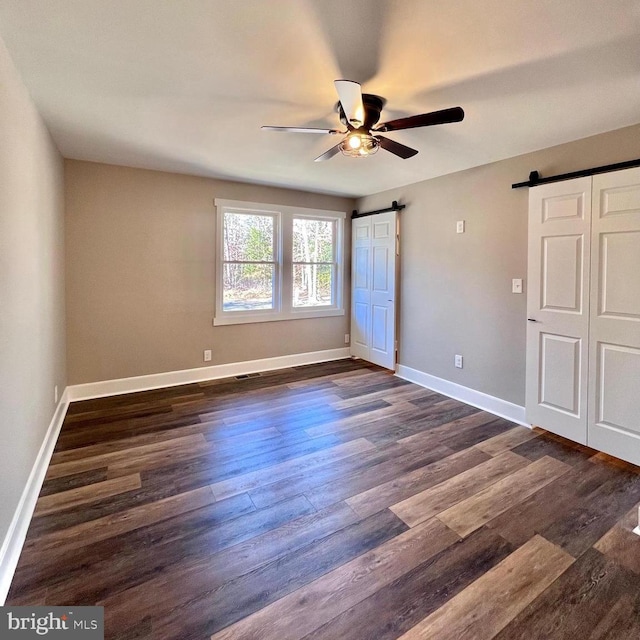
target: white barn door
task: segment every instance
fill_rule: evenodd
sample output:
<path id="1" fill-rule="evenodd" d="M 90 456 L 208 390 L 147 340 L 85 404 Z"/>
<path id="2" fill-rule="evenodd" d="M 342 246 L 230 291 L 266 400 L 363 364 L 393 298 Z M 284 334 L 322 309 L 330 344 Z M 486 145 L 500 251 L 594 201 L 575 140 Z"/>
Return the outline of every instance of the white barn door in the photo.
<path id="1" fill-rule="evenodd" d="M 527 421 L 579 443 L 587 444 L 587 388 L 588 370 L 591 197 L 591 177 L 543 185 L 529 189 L 529 236 L 528 259 L 526 409 Z"/>
<path id="2" fill-rule="evenodd" d="M 590 363 L 588 444 L 592 447 L 640 465 L 640 168 L 593 176 L 593 207 Z"/>
<path id="3" fill-rule="evenodd" d="M 389 369 L 395 370 L 396 358 L 396 268 L 397 244 L 397 211 L 354 219 L 352 223 L 352 294 L 351 317 L 351 354 Z"/>

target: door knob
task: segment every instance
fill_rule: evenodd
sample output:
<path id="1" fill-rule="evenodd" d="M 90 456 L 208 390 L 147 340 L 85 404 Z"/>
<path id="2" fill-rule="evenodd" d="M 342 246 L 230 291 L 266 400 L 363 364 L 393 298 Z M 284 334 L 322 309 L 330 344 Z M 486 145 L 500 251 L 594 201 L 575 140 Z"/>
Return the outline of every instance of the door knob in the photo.
<path id="1" fill-rule="evenodd" d="M 528 321 L 531 322 L 538 322 L 538 320 L 532 318 L 528 318 Z"/>

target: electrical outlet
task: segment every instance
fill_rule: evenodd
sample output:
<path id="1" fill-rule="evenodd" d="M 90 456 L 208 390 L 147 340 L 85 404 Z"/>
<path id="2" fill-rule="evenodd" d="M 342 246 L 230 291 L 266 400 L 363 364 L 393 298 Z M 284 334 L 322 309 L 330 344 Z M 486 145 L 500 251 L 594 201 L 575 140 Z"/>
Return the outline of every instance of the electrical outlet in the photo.
<path id="1" fill-rule="evenodd" d="M 520 294 L 523 293 L 523 280 L 521 279 L 512 279 L 512 293 L 516 294 Z"/>
<path id="2" fill-rule="evenodd" d="M 58 387 L 56 384 L 54 387 L 54 404 L 57 404 L 58 402 Z"/>
<path id="3" fill-rule="evenodd" d="M 457 221 L 456 226 L 456 233 L 460 234 L 465 232 L 465 222 L 466 221 L 462 220 L 461 221 Z"/>
<path id="4" fill-rule="evenodd" d="M 456 368 L 463 368 L 463 356 L 461 355 L 455 355 L 454 362 Z"/>
<path id="5" fill-rule="evenodd" d="M 350 342 L 350 334 L 348 333 L 346 333 L 344 337 L 344 342 L 345 344 L 349 344 Z"/>
<path id="6" fill-rule="evenodd" d="M 212 359 L 212 351 L 210 350 L 204 350 L 204 361 L 207 362 L 211 361 Z"/>

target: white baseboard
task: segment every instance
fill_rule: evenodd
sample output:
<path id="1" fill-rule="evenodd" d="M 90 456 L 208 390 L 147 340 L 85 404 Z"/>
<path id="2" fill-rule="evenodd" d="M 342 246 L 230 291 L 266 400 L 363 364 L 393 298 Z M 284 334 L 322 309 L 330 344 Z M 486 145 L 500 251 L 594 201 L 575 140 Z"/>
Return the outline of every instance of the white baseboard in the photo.
<path id="1" fill-rule="evenodd" d="M 69 398 L 65 390 L 55 411 L 33 466 L 4 540 L 0 549 L 0 606 L 4 605 L 15 572 L 41 488 L 69 405 Z"/>
<path id="2" fill-rule="evenodd" d="M 342 348 L 297 354 L 240 362 L 126 378 L 75 385 L 67 387 L 68 396 L 70 401 L 83 400 L 155 389 L 205 381 L 221 378 L 273 370 L 346 358 L 350 357 L 350 349 Z"/>
<path id="3" fill-rule="evenodd" d="M 532 427 L 526 421 L 524 407 L 435 376 L 420 371 L 403 365 L 398 365 L 396 376 L 407 380 L 429 389 L 478 408 L 523 426 Z"/>

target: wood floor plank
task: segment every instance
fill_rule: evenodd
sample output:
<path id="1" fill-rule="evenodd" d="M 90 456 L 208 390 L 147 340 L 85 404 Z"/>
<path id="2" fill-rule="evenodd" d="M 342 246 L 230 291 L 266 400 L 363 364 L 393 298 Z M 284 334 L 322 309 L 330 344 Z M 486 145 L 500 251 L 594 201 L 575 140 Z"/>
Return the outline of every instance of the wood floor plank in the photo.
<path id="1" fill-rule="evenodd" d="M 359 378 L 366 372 L 371 370 L 364 368 L 356 368 L 354 369 L 345 371 L 328 373 L 324 375 L 319 375 L 315 377 L 303 379 L 287 383 L 287 387 L 290 389 L 304 389 L 315 386 L 320 383 L 325 382 L 329 382 L 333 385 L 337 384 L 339 380 L 346 378 Z"/>
<path id="2" fill-rule="evenodd" d="M 513 544 L 521 545 L 539 532 L 544 531 L 555 523 L 563 521 L 570 523 L 575 522 L 568 515 L 574 509 L 585 509 L 590 500 L 590 496 L 618 476 L 617 472 L 607 465 L 597 465 L 586 460 L 574 467 L 568 472 L 519 504 L 511 508 L 493 520 L 488 525 Z"/>
<path id="3" fill-rule="evenodd" d="M 12 595 L 11 602 L 11 606 L 42 606 L 47 604 L 47 594 L 48 590 L 47 587 L 40 587 L 31 589 L 19 594 Z"/>
<path id="4" fill-rule="evenodd" d="M 114 594 L 147 580 L 162 570 L 169 570 L 174 564 L 189 560 L 192 555 L 200 557 L 205 550 L 216 549 L 215 543 L 233 545 L 239 536 L 250 537 L 264 531 L 267 509 L 257 519 L 255 508 L 246 494 L 222 502 L 216 503 L 151 526 L 139 528 L 102 541 L 76 548 L 69 546 L 59 548 L 33 562 L 30 554 L 21 559 L 11 590 L 21 594 L 35 584 L 48 587 L 48 605 L 95 603 L 109 594 Z M 274 529 L 292 517 L 291 506 L 284 503 L 277 508 L 280 513 L 268 515 Z M 235 520 L 244 527 L 234 538 L 228 531 L 228 523 Z M 203 532 L 219 531 L 213 542 Z M 171 529 L 173 536 L 165 536 L 161 535 Z M 55 562 L 46 561 L 55 556 Z M 310 506 L 303 503 L 302 508 Z"/>
<path id="5" fill-rule="evenodd" d="M 305 429 L 308 435 L 312 437 L 317 437 L 342 433 L 358 433 L 353 429 L 362 425 L 362 419 L 360 415 L 355 415 L 341 418 L 329 421 L 317 426 Z M 406 402 L 395 405 L 391 405 L 369 412 L 367 418 L 367 422 L 379 420 L 386 420 L 397 416 L 400 411 L 404 410 L 409 413 L 416 408 Z"/>
<path id="6" fill-rule="evenodd" d="M 124 408 L 141 405 L 156 404 L 162 405 L 171 404 L 175 399 L 193 395 L 202 395 L 202 390 L 197 382 L 183 385 L 152 390 L 129 393 L 115 396 L 76 401 L 70 404 L 67 415 L 74 416 L 95 412 L 115 410 L 116 412 Z"/>
<path id="7" fill-rule="evenodd" d="M 174 612 L 170 612 L 154 622 L 153 632 L 162 637 L 180 637 L 186 640 L 207 637 L 269 605 L 301 589 L 305 589 L 316 578 L 326 575 L 349 562 L 392 540 L 407 530 L 406 525 L 387 511 L 356 522 L 328 536 L 292 553 L 287 554 L 247 574 L 228 582 L 218 590 L 210 591 Z M 188 617 L 188 622 L 176 617 L 177 612 Z"/>
<path id="8" fill-rule="evenodd" d="M 330 447 L 341 444 L 343 440 L 331 437 L 311 439 L 302 431 L 289 435 L 284 435 L 278 431 L 275 435 L 271 429 L 259 431 L 257 437 L 244 440 L 246 436 L 256 433 L 246 434 L 227 439 L 217 440 L 197 447 L 174 451 L 169 449 L 138 459 L 119 461 L 108 466 L 109 475 L 115 477 L 134 469 L 147 477 L 149 471 L 171 468 L 179 468 L 193 460 L 202 459 L 209 468 L 215 468 L 218 472 L 216 477 L 221 478 L 226 470 L 226 478 L 237 474 L 237 470 L 249 468 L 255 470 Z M 267 430 L 271 436 L 264 437 Z"/>
<path id="9" fill-rule="evenodd" d="M 638 536 L 632 532 L 638 526 L 639 514 L 638 506 L 634 506 L 631 510 L 610 529 L 594 544 L 594 548 L 609 558 L 615 560 L 618 564 L 639 575 L 640 575 L 640 553 Z"/>
<path id="10" fill-rule="evenodd" d="M 460 452 L 456 453 L 420 468 L 401 475 L 387 482 L 379 484 L 372 488 L 346 499 L 346 503 L 356 511 L 360 516 L 364 517 L 397 503 L 463 472 L 488 460 L 489 456 L 474 447 Z"/>
<path id="11" fill-rule="evenodd" d="M 118 563 L 114 565 L 108 546 L 114 540 L 120 542 L 122 537 L 109 539 L 95 545 L 79 558 L 71 558 L 74 575 L 63 582 L 55 581 L 49 591 L 49 599 L 60 604 L 66 603 L 96 602 L 153 579 L 162 571 L 171 572 L 177 568 L 222 552 L 305 516 L 315 513 L 315 509 L 301 496 L 284 501 L 266 509 L 256 510 L 246 494 L 234 497 L 151 525 L 127 534 L 136 541 L 118 553 Z M 182 582 L 182 587 L 192 599 L 196 595 Z M 85 580 L 88 571 L 96 576 L 90 581 Z"/>
<path id="12" fill-rule="evenodd" d="M 452 638 L 459 640 L 491 640 L 521 611 L 560 576 L 575 560 L 563 551 L 540 536 L 536 536 L 478 579 L 409 631 L 401 636 L 401 640 Z"/>
<path id="13" fill-rule="evenodd" d="M 515 447 L 536 437 L 536 433 L 531 429 L 525 427 L 517 426 L 510 430 L 474 445 L 478 448 L 488 454 L 494 456 L 507 450 L 513 449 Z"/>
<path id="14" fill-rule="evenodd" d="M 337 503 L 324 510 L 299 517 L 271 530 L 204 557 L 198 556 L 183 561 L 176 565 L 164 568 L 149 580 L 104 599 L 99 604 L 105 607 L 105 615 L 112 631 L 119 631 L 134 625 L 137 619 L 143 619 L 159 610 L 168 613 L 203 594 L 210 593 L 230 582 L 286 555 L 295 553 L 306 546 L 337 532 L 359 521 L 358 516 L 343 503 Z M 149 593 L 155 593 L 153 600 L 148 597 Z M 189 589 L 184 588 L 185 583 L 189 585 Z"/>
<path id="15" fill-rule="evenodd" d="M 448 424 L 462 418 L 469 417 L 477 414 L 479 410 L 477 408 L 457 402 L 453 400 L 449 400 L 431 404 L 425 402 L 421 402 L 418 408 L 404 417 L 407 425 L 413 427 L 414 431 L 434 430 L 443 425 Z M 415 406 L 416 400 L 409 403 Z M 441 443 L 446 444 L 442 438 Z"/>
<path id="16" fill-rule="evenodd" d="M 251 455 L 259 452 L 264 449 L 273 448 L 273 444 L 281 444 L 292 443 L 306 438 L 306 434 L 302 433 L 302 437 L 297 440 L 293 439 L 285 439 L 280 431 L 274 427 L 264 428 L 226 437 L 218 437 L 218 433 L 214 436 L 207 430 L 202 430 L 205 439 L 213 444 L 211 450 L 219 454 L 226 452 L 230 454 L 234 452 L 244 455 Z"/>
<path id="17" fill-rule="evenodd" d="M 391 510 L 410 526 L 414 526 L 440 513 L 518 470 L 529 465 L 528 460 L 509 451 L 476 466 L 413 496 L 390 506 Z"/>
<path id="18" fill-rule="evenodd" d="M 251 452 L 246 457 L 243 451 L 239 451 L 234 455 L 224 451 L 219 457 L 215 451 L 215 445 L 205 454 L 155 468 L 145 470 L 141 473 L 144 483 L 150 482 L 155 483 L 161 482 L 172 483 L 179 493 L 209 484 L 214 484 L 250 473 L 254 473 L 308 455 L 321 452 L 345 443 L 342 439 L 327 436 L 323 438 L 303 439 L 294 438 L 291 445 L 277 446 L 275 450 Z"/>
<path id="19" fill-rule="evenodd" d="M 363 370 L 357 377 L 349 376 L 337 378 L 333 380 L 335 385 L 341 388 L 348 388 L 352 387 L 365 388 L 369 385 L 375 384 L 382 381 L 383 383 L 394 379 L 393 374 L 387 371 L 381 375 L 379 371 L 375 370 Z"/>
<path id="20" fill-rule="evenodd" d="M 459 433 L 463 430 L 465 430 L 486 424 L 495 420 L 495 416 L 482 411 L 477 412 L 457 419 L 430 429 L 419 432 L 399 440 L 399 444 L 411 448 L 421 448 L 432 445 L 435 441 L 440 442 L 439 436 L 448 435 L 454 432 Z"/>
<path id="21" fill-rule="evenodd" d="M 523 638 L 534 640 L 573 640 L 577 638 L 593 638 L 594 629 L 598 629 L 594 637 L 604 637 L 617 640 L 625 635 L 613 632 L 621 613 L 625 614 L 636 634 L 640 634 L 640 619 L 637 608 L 640 601 L 640 577 L 627 572 L 592 549 L 583 555 L 500 632 L 494 640 L 512 640 Z M 608 615 L 624 597 L 631 594 L 636 603 L 629 602 L 608 619 Z M 640 636 L 627 636 L 636 638 Z"/>
<path id="22" fill-rule="evenodd" d="M 379 547 L 347 563 L 300 589 L 212 636 L 213 640 L 298 640 L 377 591 L 382 587 L 408 572 L 427 558 L 435 555 L 455 542 L 459 537 L 437 520 L 433 520 L 397 536 Z M 302 605 L 308 613 L 302 619 L 298 613 Z"/>
<path id="23" fill-rule="evenodd" d="M 279 410 L 285 414 L 294 415 L 297 407 L 299 415 L 301 409 L 306 408 L 313 410 L 339 400 L 335 386 L 316 389 L 297 391 L 275 387 L 250 391 L 243 389 L 241 393 L 237 393 L 224 397 L 216 396 L 216 402 L 212 403 L 210 399 L 202 400 L 173 408 L 176 414 L 192 415 L 197 414 L 203 422 L 219 422 L 224 421 L 230 427 L 240 427 L 247 417 L 252 421 L 264 414 L 265 420 L 264 426 L 271 426 L 270 421 L 278 417 Z M 236 409 L 240 399 L 245 410 L 239 414 Z"/>
<path id="24" fill-rule="evenodd" d="M 42 516 L 62 510 L 80 506 L 95 501 L 141 488 L 141 476 L 137 473 L 130 475 L 108 480 L 40 497 L 35 508 L 34 516 Z"/>
<path id="25" fill-rule="evenodd" d="M 112 469 L 121 464 L 123 469 L 128 469 L 137 464 L 142 464 L 147 460 L 167 456 L 175 456 L 182 452 L 194 453 L 208 450 L 208 444 L 201 433 L 162 441 L 89 457 L 51 465 L 47 472 L 47 479 L 51 479 L 82 472 L 106 466 Z"/>
<path id="26" fill-rule="evenodd" d="M 473 446 L 491 438 L 506 432 L 512 428 L 514 424 L 500 418 L 497 418 L 489 422 L 471 429 L 465 429 L 459 432 L 452 430 L 440 436 L 440 441 L 447 446 L 456 451 L 464 449 Z"/>
<path id="27" fill-rule="evenodd" d="M 437 446 L 425 451 L 412 451 L 371 467 L 360 469 L 342 476 L 338 481 L 317 486 L 310 490 L 305 491 L 305 495 L 316 508 L 323 508 L 331 504 L 348 498 L 376 486 L 381 483 L 398 477 L 404 473 L 409 472 L 451 455 L 452 451 L 445 447 Z"/>
<path id="28" fill-rule="evenodd" d="M 99 409 L 81 413 L 69 414 L 65 421 L 70 431 L 75 426 L 81 425 L 83 427 L 96 424 L 105 424 L 111 422 L 119 421 L 125 418 L 129 419 L 136 418 L 154 416 L 165 413 L 171 413 L 171 408 L 167 405 L 159 405 L 153 402 L 143 402 L 139 403 L 120 407 L 113 406 L 107 409 Z"/>
<path id="29" fill-rule="evenodd" d="M 389 389 L 384 389 L 368 394 L 358 395 L 345 399 L 338 398 L 331 403 L 332 408 L 337 409 L 344 409 L 365 404 L 374 400 L 382 400 L 390 404 L 396 404 L 400 402 L 410 401 L 414 399 L 430 397 L 436 397 L 437 393 L 421 388 L 417 388 L 412 385 Z"/>
<path id="30" fill-rule="evenodd" d="M 344 485 L 352 474 L 363 473 L 368 469 L 389 461 L 395 460 L 402 464 L 401 458 L 410 452 L 397 444 L 393 443 L 388 445 L 378 446 L 371 450 L 358 455 L 325 464 L 316 468 L 311 475 L 304 470 L 278 481 L 261 486 L 248 492 L 257 508 L 262 508 L 276 503 L 285 498 L 300 494 L 313 496 L 313 492 L 328 486 Z"/>
<path id="31" fill-rule="evenodd" d="M 123 533 L 141 527 L 205 506 L 214 502 L 215 498 L 209 486 L 189 492 L 130 509 L 120 513 L 84 523 L 77 526 L 47 534 L 34 540 L 27 544 L 32 547 L 32 551 L 41 554 L 61 546 L 72 545 L 77 548 L 87 544 L 91 544 Z"/>
<path id="32" fill-rule="evenodd" d="M 81 428 L 75 431 L 67 431 L 63 429 L 56 445 L 56 452 L 92 445 L 97 442 L 104 443 L 151 433 L 158 434 L 163 431 L 171 431 L 180 427 L 191 426 L 199 421 L 192 416 L 178 416 L 173 412 L 169 412 L 160 416 L 156 416 L 106 424 L 94 425 L 90 428 Z"/>
<path id="33" fill-rule="evenodd" d="M 335 387 L 319 389 L 311 389 L 305 392 L 298 392 L 280 393 L 275 397 L 271 396 L 267 398 L 255 397 L 253 403 L 247 403 L 246 394 L 242 396 L 246 411 L 240 412 L 236 410 L 237 401 L 232 403 L 218 404 L 215 411 L 210 411 L 204 414 L 200 414 L 203 419 L 216 418 L 222 418 L 228 426 L 241 424 L 248 420 L 253 420 L 265 418 L 269 423 L 274 420 L 278 422 L 297 417 L 304 413 L 311 412 L 315 413 L 326 409 L 336 402 L 340 401 L 340 397 L 334 391 Z M 207 405 L 211 410 L 210 401 Z"/>
<path id="34" fill-rule="evenodd" d="M 568 471 L 570 467 L 556 459 L 546 456 L 525 467 L 516 471 L 474 495 L 458 503 L 437 515 L 440 520 L 455 531 L 462 537 L 466 536 L 513 506 L 520 503 L 525 499 Z"/>
<path id="35" fill-rule="evenodd" d="M 393 640 L 410 629 L 510 554 L 515 549 L 498 535 L 485 528 L 454 544 L 377 591 L 366 599 L 347 610 L 304 638 L 304 640 L 359 640 L 364 639 Z"/>
<path id="36" fill-rule="evenodd" d="M 347 457 L 371 450 L 375 446 L 363 438 L 296 458 L 292 461 L 288 461 L 226 480 L 212 484 L 211 488 L 216 498 L 220 500 L 258 487 L 262 484 L 273 482 L 304 469 L 309 470 L 335 460 Z"/>
<path id="37" fill-rule="evenodd" d="M 567 464 L 574 465 L 587 459 L 594 455 L 595 451 L 584 446 L 556 437 L 551 434 L 544 433 L 536 437 L 513 448 L 516 453 L 532 460 L 538 459 L 544 456 L 550 456 L 558 459 Z"/>
<path id="38" fill-rule="evenodd" d="M 490 438 L 504 433 L 513 428 L 514 424 L 481 411 L 473 411 L 467 410 L 463 412 L 453 409 L 444 414 L 429 417 L 425 419 L 412 420 L 408 423 L 422 430 L 412 436 L 398 440 L 402 445 L 411 448 L 421 448 L 431 446 L 437 443 L 447 446 L 456 452 L 483 442 Z"/>
<path id="39" fill-rule="evenodd" d="M 607 611 L 588 636 L 589 640 L 607 640 L 613 638 L 616 640 L 636 640 L 640 635 L 640 599 L 637 594 L 637 589 L 635 593 L 625 593 L 612 608 Z"/>
<path id="40" fill-rule="evenodd" d="M 605 465 L 606 470 L 612 471 L 611 477 L 594 489 L 582 504 L 571 504 L 562 517 L 545 527 L 540 527 L 540 533 L 576 557 L 578 557 L 594 544 L 633 506 L 640 504 L 640 476 L 634 471 L 613 468 L 609 465 Z M 597 466 L 588 460 L 585 465 Z"/>
<path id="41" fill-rule="evenodd" d="M 104 496 L 92 501 L 86 501 L 81 508 L 67 508 L 36 517 L 31 521 L 30 532 L 32 537 L 39 537 L 56 530 L 65 529 L 96 519 L 114 515 L 130 508 L 144 505 L 182 493 L 172 483 L 152 482 L 142 480 L 142 486 L 123 493 L 115 493 L 110 496 Z"/>
<path id="42" fill-rule="evenodd" d="M 122 438 L 54 452 L 50 464 L 54 465 L 74 461 L 141 446 L 186 436 L 199 435 L 202 430 L 199 423 L 187 426 L 147 433 L 135 436 Z"/>
<path id="43" fill-rule="evenodd" d="M 98 469 L 93 469 L 88 471 L 52 479 L 45 479 L 39 496 L 44 496 L 69 490 L 100 482 L 107 480 L 107 467 L 103 467 Z"/>

